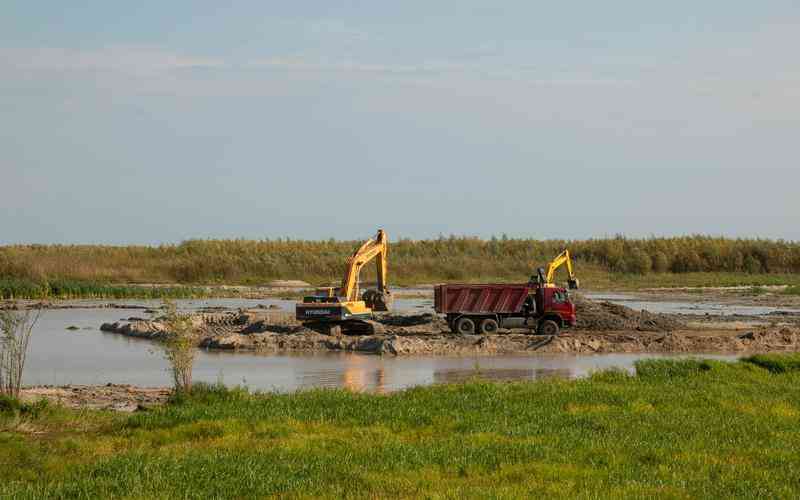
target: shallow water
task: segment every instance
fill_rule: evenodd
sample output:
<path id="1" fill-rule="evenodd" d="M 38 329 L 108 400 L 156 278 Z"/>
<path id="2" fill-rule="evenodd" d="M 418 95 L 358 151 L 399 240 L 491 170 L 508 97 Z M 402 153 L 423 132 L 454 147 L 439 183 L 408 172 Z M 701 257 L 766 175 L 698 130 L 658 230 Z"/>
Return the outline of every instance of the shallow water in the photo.
<path id="1" fill-rule="evenodd" d="M 715 315 L 728 316 L 735 315 L 756 316 L 765 315 L 779 311 L 795 313 L 800 313 L 800 309 L 744 305 L 712 303 L 708 302 L 655 301 L 643 300 L 637 296 L 618 293 L 588 293 L 584 295 L 590 299 L 600 301 L 607 301 L 627 306 L 635 310 L 646 310 L 653 313 L 700 315 Z"/>
<path id="2" fill-rule="evenodd" d="M 497 380 L 529 380 L 547 377 L 571 378 L 584 376 L 595 370 L 614 367 L 631 370 L 636 360 L 659 356 L 646 354 L 564 355 L 457 357 L 382 357 L 373 355 L 346 353 L 286 354 L 267 354 L 200 351 L 195 368 L 195 380 L 210 382 L 222 381 L 228 385 L 245 385 L 251 389 L 287 391 L 316 387 L 344 387 L 356 390 L 387 392 L 419 385 L 462 381 L 477 376 Z M 124 383 L 145 386 L 169 386 L 171 382 L 167 364 L 156 345 L 150 341 L 99 331 L 98 325 L 143 313 L 135 309 L 66 309 L 43 311 L 32 338 L 24 379 L 25 385 L 46 385 Z M 712 356 L 732 360 L 735 356 Z M 75 331 L 66 330 L 68 326 L 80 327 Z"/>

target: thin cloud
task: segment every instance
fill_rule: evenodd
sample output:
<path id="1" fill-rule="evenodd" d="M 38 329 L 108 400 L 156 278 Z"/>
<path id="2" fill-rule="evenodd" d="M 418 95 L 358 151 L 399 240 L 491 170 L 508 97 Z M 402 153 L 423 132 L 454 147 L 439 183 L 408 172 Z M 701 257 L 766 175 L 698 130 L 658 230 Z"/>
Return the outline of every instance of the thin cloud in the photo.
<path id="1" fill-rule="evenodd" d="M 0 65 L 8 69 L 47 70 L 53 71 L 86 70 L 100 70 L 115 71 L 134 74 L 145 74 L 178 69 L 203 67 L 210 68 L 225 66 L 223 61 L 215 58 L 192 56 L 152 46 L 111 46 L 92 50 L 82 50 L 63 48 L 0 48 Z"/>

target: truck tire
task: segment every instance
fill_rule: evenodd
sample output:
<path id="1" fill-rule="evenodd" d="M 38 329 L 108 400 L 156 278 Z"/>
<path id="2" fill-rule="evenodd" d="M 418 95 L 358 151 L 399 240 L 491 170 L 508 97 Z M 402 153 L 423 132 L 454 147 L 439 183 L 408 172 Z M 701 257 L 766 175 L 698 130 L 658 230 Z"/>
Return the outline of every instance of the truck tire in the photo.
<path id="1" fill-rule="evenodd" d="M 475 330 L 475 323 L 471 318 L 467 317 L 461 317 L 454 322 L 456 333 L 468 335 L 474 334 Z"/>
<path id="2" fill-rule="evenodd" d="M 479 325 L 479 330 L 478 330 L 480 334 L 493 334 L 497 333 L 499 326 L 496 320 L 492 318 L 486 318 L 481 321 Z"/>
<path id="3" fill-rule="evenodd" d="M 556 322 L 552 320 L 545 320 L 540 322 L 538 326 L 538 332 L 540 335 L 555 336 L 559 335 L 560 327 Z"/>

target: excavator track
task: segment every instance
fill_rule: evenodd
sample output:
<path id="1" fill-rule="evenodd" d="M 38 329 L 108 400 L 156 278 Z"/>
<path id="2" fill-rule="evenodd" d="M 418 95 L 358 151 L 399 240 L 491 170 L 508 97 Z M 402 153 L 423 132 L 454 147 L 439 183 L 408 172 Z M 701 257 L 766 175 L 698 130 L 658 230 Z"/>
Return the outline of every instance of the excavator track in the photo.
<path id="1" fill-rule="evenodd" d="M 385 326 L 377 321 L 369 320 L 349 320 L 340 322 L 323 322 L 307 323 L 306 326 L 315 331 L 324 335 L 336 336 L 347 335 L 373 335 L 386 333 Z"/>

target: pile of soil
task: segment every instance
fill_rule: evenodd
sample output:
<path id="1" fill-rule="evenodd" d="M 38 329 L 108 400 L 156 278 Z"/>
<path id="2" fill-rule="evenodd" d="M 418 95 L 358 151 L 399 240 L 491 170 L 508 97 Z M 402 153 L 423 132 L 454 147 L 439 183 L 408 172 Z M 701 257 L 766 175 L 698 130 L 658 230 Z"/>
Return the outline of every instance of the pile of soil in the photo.
<path id="1" fill-rule="evenodd" d="M 665 332 L 682 329 L 687 326 L 673 315 L 652 313 L 645 311 L 636 311 L 625 306 L 604 301 L 600 302 L 592 301 L 577 295 L 574 299 L 576 305 L 577 323 L 577 328 L 581 330 L 602 331 L 630 331 L 653 332 Z"/>

